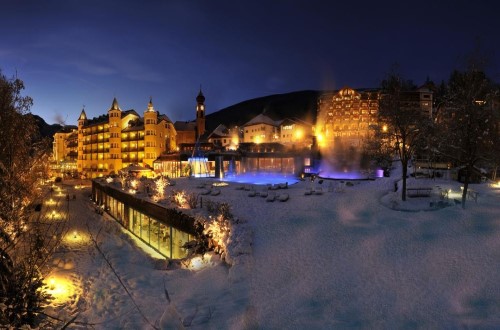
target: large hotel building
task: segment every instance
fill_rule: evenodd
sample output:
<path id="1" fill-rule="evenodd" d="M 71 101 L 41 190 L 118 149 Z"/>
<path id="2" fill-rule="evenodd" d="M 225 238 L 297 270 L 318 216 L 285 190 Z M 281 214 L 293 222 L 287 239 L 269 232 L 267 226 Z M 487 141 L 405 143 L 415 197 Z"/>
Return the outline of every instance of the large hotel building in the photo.
<path id="1" fill-rule="evenodd" d="M 379 101 L 382 96 L 380 89 L 361 89 L 355 90 L 347 87 L 338 91 L 329 93 L 323 93 L 318 100 L 318 110 L 315 131 L 319 145 L 333 147 L 338 140 L 349 146 L 361 146 L 364 139 L 368 137 L 370 127 L 379 124 Z M 412 109 L 423 112 L 423 114 L 431 118 L 432 114 L 433 92 L 425 85 L 414 91 L 405 92 L 402 96 Z"/>
<path id="2" fill-rule="evenodd" d="M 171 120 L 165 115 L 160 115 L 154 108 L 151 99 L 142 117 L 134 110 L 122 111 L 115 97 L 107 114 L 92 119 L 88 119 L 83 109 L 78 119 L 78 148 L 77 171 L 84 174 L 88 177 L 96 177 L 118 171 L 131 164 L 138 164 L 152 167 L 154 160 L 163 152 L 176 149 L 176 133 Z"/>

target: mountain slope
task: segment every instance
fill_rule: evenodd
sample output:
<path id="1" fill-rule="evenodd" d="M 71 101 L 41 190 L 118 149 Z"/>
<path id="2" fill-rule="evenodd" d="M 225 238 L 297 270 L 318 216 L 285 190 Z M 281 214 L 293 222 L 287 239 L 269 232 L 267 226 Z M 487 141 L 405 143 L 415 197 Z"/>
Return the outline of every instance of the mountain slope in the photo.
<path id="1" fill-rule="evenodd" d="M 278 94 L 266 96 L 249 100 L 233 105 L 210 114 L 206 115 L 206 128 L 209 132 L 214 130 L 219 124 L 223 124 L 228 127 L 237 126 L 241 126 L 259 114 L 264 113 L 275 120 L 295 117 L 313 123 L 316 121 L 317 97 L 322 92 L 318 91 L 305 90 L 307 91 L 300 91 L 283 94 Z"/>
<path id="2" fill-rule="evenodd" d="M 41 137 L 48 137 L 52 139 L 55 133 L 59 131 L 64 127 L 59 124 L 52 124 L 50 125 L 46 123 L 44 119 L 37 115 L 29 113 L 28 115 L 33 117 L 35 120 L 39 129 Z"/>

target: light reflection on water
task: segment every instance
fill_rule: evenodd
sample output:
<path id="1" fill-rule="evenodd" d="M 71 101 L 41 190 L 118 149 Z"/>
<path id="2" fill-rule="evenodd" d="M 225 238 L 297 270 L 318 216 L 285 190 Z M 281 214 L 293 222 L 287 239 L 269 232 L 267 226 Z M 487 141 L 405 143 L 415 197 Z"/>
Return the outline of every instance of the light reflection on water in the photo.
<path id="1" fill-rule="evenodd" d="M 329 179 L 353 180 L 363 180 L 371 178 L 379 178 L 383 177 L 383 170 L 378 169 L 370 173 L 363 171 L 321 171 L 318 175 L 319 177 Z"/>

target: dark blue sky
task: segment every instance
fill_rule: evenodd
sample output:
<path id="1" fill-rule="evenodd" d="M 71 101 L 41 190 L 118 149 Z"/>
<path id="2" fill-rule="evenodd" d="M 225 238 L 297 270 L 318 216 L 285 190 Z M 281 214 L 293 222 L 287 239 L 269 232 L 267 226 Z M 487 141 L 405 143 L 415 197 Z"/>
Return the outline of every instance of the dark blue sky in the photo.
<path id="1" fill-rule="evenodd" d="M 209 113 L 251 98 L 306 89 L 331 89 L 344 87 L 377 87 L 394 62 L 398 62 L 403 75 L 420 85 L 428 77 L 438 82 L 449 77 L 450 71 L 464 64 L 464 58 L 474 50 L 478 41 L 482 50 L 489 58 L 488 75 L 499 82 L 500 28 L 498 1 L 432 1 L 410 2 L 283 0 L 219 1 L 215 0 L 141 1 L 84 1 L 76 0 L 46 1 L 0 0 L 0 68 L 6 76 L 12 76 L 16 71 L 27 87 L 25 92 L 34 98 L 33 113 L 40 115 L 50 124 L 62 119 L 68 124 L 75 124 L 83 105 L 90 117 L 106 113 L 116 96 L 123 111 L 132 108 L 143 114 L 151 95 L 156 109 L 170 117 L 173 121 L 194 119 L 195 99 L 201 83 Z"/>

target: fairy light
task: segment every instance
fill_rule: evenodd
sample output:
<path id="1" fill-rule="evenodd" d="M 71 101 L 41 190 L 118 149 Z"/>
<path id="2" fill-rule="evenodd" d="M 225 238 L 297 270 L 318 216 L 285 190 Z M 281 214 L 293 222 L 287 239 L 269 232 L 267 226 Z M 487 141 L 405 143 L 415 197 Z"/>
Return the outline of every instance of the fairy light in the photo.
<path id="1" fill-rule="evenodd" d="M 185 208 L 187 207 L 187 202 L 186 193 L 183 191 L 179 191 L 181 192 L 176 192 L 174 195 L 174 199 L 176 204 L 180 206 L 178 207 Z"/>

